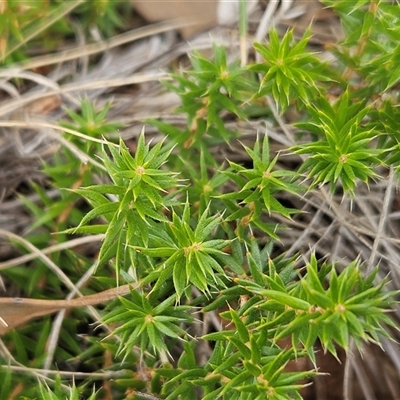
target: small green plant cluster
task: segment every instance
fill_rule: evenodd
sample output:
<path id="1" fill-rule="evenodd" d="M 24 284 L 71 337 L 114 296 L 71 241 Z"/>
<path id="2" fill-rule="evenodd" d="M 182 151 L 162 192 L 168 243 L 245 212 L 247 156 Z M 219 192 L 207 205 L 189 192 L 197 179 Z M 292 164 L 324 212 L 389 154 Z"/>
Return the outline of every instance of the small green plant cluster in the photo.
<path id="1" fill-rule="evenodd" d="M 83 363 L 92 370 L 120 371 L 106 389 L 116 398 L 180 399 L 279 400 L 300 399 L 304 380 L 317 375 L 315 345 L 319 341 L 325 351 L 335 355 L 338 347 L 348 351 L 352 341 L 359 348 L 366 342 L 380 343 L 394 324 L 386 313 L 394 304 L 395 292 L 387 289 L 385 280 L 378 280 L 378 268 L 366 275 L 360 260 L 350 260 L 340 274 L 333 262 L 319 260 L 313 252 L 309 258 L 276 253 L 274 246 L 286 222 L 302 213 L 286 199 L 301 197 L 328 184 L 331 193 L 355 198 L 358 186 L 384 177 L 382 169 L 399 170 L 398 103 L 400 22 L 397 3 L 386 1 L 322 1 L 337 12 L 347 37 L 330 48 L 337 58 L 333 66 L 308 50 L 309 30 L 297 41 L 291 29 L 282 35 L 272 28 L 267 41 L 253 45 L 261 60 L 242 67 L 237 63 L 228 64 L 225 47 L 214 46 L 212 59 L 196 52 L 192 57 L 192 69 L 174 75 L 164 86 L 181 97 L 180 112 L 187 116 L 187 125 L 182 129 L 160 120 L 150 120 L 167 138 L 152 145 L 142 130 L 133 153 L 127 145 L 99 139 L 118 128 L 106 121 L 107 108 L 99 113 L 85 100 L 80 114 L 69 112 L 70 123 L 64 123 L 65 135 L 77 149 L 97 161 L 83 166 L 71 149 L 66 149 L 45 170 L 57 188 L 67 188 L 56 202 L 38 187 L 46 211 L 26 201 L 37 218 L 34 228 L 41 227 L 47 241 L 52 231 L 64 242 L 69 234 L 104 235 L 96 260 L 93 292 L 119 283 L 132 283 L 131 294 L 112 303 L 102 314 L 102 322 L 112 330 L 106 337 L 94 332 L 81 343 L 77 342 L 78 323 L 68 316 L 56 355 L 57 364 Z M 240 132 L 227 128 L 228 119 L 250 120 L 255 114 L 272 117 L 266 97 L 272 98 L 281 114 L 295 110 L 299 115 L 297 143 L 283 151 L 299 155 L 297 168 L 285 168 L 284 156 L 272 154 L 267 134 L 258 135 L 252 146 L 242 145 L 248 161 L 243 164 L 215 157 L 212 150 L 240 139 Z M 11 333 L 9 342 L 15 343 L 17 362 L 40 367 L 50 324 L 48 319 Z M 56 259 L 76 281 L 91 266 L 91 260 L 69 249 Z M 95 399 L 91 377 L 69 391 L 71 400 L 78 393 Z M 293 372 L 288 365 L 305 356 L 315 364 L 315 370 Z M 10 395 L 14 377 L 0 370 L 0 377 L 10 384 L 1 386 L 0 400 Z M 218 330 L 204 332 L 201 325 L 211 316 L 220 322 Z M 20 284 L 23 269 L 15 269 L 6 275 Z M 61 398 L 40 383 L 43 398 Z M 48 277 L 47 284 L 59 293 L 60 282 Z M 24 390 L 25 399 L 34 396 L 28 386 Z M 73 134 L 76 130 L 87 135 L 83 138 Z M 75 311 L 85 321 L 84 311 Z M 201 358 L 204 347 L 209 357 Z M 39 334 L 36 344 L 33 326 Z M 30 294 L 37 294 L 31 283 Z M 44 266 L 36 266 L 43 275 Z"/>
<path id="2" fill-rule="evenodd" d="M 74 35 L 73 23 L 79 22 L 85 32 L 89 32 L 90 28 L 95 27 L 108 38 L 125 25 L 123 17 L 127 3 L 122 1 L 94 0 L 74 0 L 66 2 L 55 0 L 48 1 L 44 0 L 31 1 L 21 0 L 6 1 L 1 2 L 0 9 L 0 62 L 7 64 L 28 59 L 31 50 L 53 51 L 69 37 Z"/>
<path id="3" fill-rule="evenodd" d="M 348 351 L 351 338 L 359 348 L 364 341 L 380 342 L 380 335 L 388 336 L 381 324 L 394 325 L 385 312 L 393 303 L 394 292 L 384 290 L 385 282 L 374 283 L 378 269 L 365 278 L 356 259 L 338 276 L 334 265 L 327 263 L 319 264 L 314 254 L 306 264 L 302 278 L 296 266 L 297 257 L 272 257 L 273 241 L 261 247 L 256 238 L 265 227 L 258 220 L 272 213 L 279 213 L 288 219 L 292 214 L 272 196 L 275 192 L 287 190 L 291 195 L 301 193 L 300 186 L 285 180 L 293 180 L 293 173 L 275 174 L 268 158 L 268 139 L 264 137 L 261 151 L 257 143 L 254 150 L 246 149 L 255 166 L 253 170 L 238 169 L 247 181 L 241 190 L 216 196 L 216 202 L 227 200 L 225 213 L 217 212 L 212 198 L 203 212 L 187 200 L 187 185 L 173 192 L 174 204 L 169 207 L 160 196 L 176 184 L 175 173 L 160 168 L 171 154 L 171 150 L 163 151 L 161 141 L 150 150 L 142 132 L 134 157 L 122 143 L 119 148 L 109 147 L 115 158 L 105 160 L 111 177 L 117 176 L 119 185 L 98 185 L 76 190 L 95 206 L 78 227 L 68 232 L 94 233 L 105 232 L 105 237 L 99 257 L 100 266 L 104 257 L 114 260 L 117 273 L 124 277 L 133 267 L 135 281 L 140 282 L 141 289 L 132 291 L 131 299 L 123 299 L 104 318 L 105 324 L 120 323 L 113 333 L 122 335 L 118 352 L 127 358 L 138 346 L 142 357 L 158 358 L 167 362 L 163 368 L 152 369 L 153 380 L 164 382 L 156 391 L 156 395 L 171 399 L 190 399 L 201 387 L 203 399 L 223 398 L 248 399 L 280 399 L 301 398 L 297 391 L 303 386 L 299 382 L 314 375 L 315 371 L 287 372 L 285 368 L 289 361 L 306 356 L 315 362 L 314 345 L 318 339 L 326 350 L 336 355 L 335 344 Z M 192 324 L 201 323 L 195 319 L 198 307 L 203 315 L 214 311 L 229 322 L 226 329 L 196 338 L 186 331 Z M 207 364 L 199 366 L 196 361 L 196 344 L 199 340 L 212 342 L 213 350 Z M 88 222 L 99 215 L 105 215 L 108 220 L 101 228 Z M 171 370 L 170 358 L 183 344 L 176 369 Z M 242 203 L 245 212 L 228 212 L 228 206 L 236 201 L 237 205 Z M 112 202 L 103 197 L 106 192 L 114 194 L 119 198 Z M 247 221 L 239 236 L 232 227 L 243 225 L 243 218 Z M 284 339 L 291 339 L 291 348 L 285 349 L 281 344 Z M 254 205 L 253 210 L 245 209 L 248 196 Z M 142 200 L 147 208 L 141 214 Z M 199 291 L 199 296 L 193 296 L 194 288 Z M 253 223 L 254 212 L 258 219 Z M 228 176 L 238 176 L 230 171 Z"/>

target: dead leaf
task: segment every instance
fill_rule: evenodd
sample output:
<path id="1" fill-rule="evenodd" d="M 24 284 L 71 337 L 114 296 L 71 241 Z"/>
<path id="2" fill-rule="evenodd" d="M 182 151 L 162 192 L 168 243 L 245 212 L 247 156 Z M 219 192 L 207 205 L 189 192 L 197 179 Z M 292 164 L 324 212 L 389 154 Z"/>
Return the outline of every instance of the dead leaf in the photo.
<path id="1" fill-rule="evenodd" d="M 52 96 L 44 97 L 36 101 L 26 109 L 29 114 L 41 115 L 45 115 L 55 110 L 61 106 L 61 100 L 59 96 L 53 95 Z"/>
<path id="2" fill-rule="evenodd" d="M 186 20 L 192 25 L 181 28 L 180 31 L 185 39 L 195 33 L 210 27 L 217 23 L 217 6 L 218 0 L 204 1 L 195 0 L 173 1 L 146 1 L 132 0 L 136 11 L 143 16 L 143 18 L 150 22 L 163 21 L 181 18 Z"/>
<path id="3" fill-rule="evenodd" d="M 240 0 L 181 0 L 177 1 L 157 0 L 148 1 L 138 0 L 132 0 L 135 10 L 145 19 L 150 22 L 163 21 L 178 19 L 185 20 L 189 25 L 178 28 L 185 39 L 200 31 L 210 28 L 218 24 L 223 25 L 229 25 L 239 21 L 239 4 Z M 249 13 L 258 5 L 258 0 L 246 0 L 247 12 Z"/>
<path id="4" fill-rule="evenodd" d="M 127 284 L 122 286 L 91 295 L 67 300 L 43 300 L 27 298 L 0 298 L 0 335 L 3 335 L 12 329 L 25 323 L 34 318 L 55 313 L 63 309 L 68 309 L 78 307 L 84 307 L 104 303 L 120 296 L 124 296 L 130 293 L 131 290 L 139 286 L 137 285 Z"/>

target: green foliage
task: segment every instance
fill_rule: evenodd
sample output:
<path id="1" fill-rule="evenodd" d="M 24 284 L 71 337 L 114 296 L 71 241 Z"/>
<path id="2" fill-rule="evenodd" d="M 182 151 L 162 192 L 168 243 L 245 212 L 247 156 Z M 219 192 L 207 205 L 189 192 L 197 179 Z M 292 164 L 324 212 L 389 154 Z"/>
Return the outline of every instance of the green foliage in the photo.
<path id="1" fill-rule="evenodd" d="M 376 285 L 374 282 L 378 269 L 367 277 L 363 277 L 359 264 L 356 260 L 346 266 L 343 272 L 338 276 L 333 265 L 326 264 L 319 265 L 313 253 L 306 265 L 306 273 L 300 282 L 289 289 L 278 279 L 272 280 L 271 276 L 275 275 L 273 270 L 264 277 L 264 285 L 245 285 L 246 290 L 263 298 L 257 305 L 262 309 L 275 311 L 274 316 L 269 318 L 266 323 L 256 326 L 258 330 L 273 328 L 273 320 L 277 318 L 280 322 L 274 335 L 274 342 L 291 335 L 294 349 L 300 342 L 309 353 L 310 357 L 314 360 L 313 347 L 317 339 L 327 351 L 336 355 L 334 342 L 347 351 L 351 337 L 360 349 L 363 341 L 379 341 L 379 335 L 388 336 L 381 324 L 393 325 L 393 323 L 382 311 L 392 304 L 390 299 L 394 296 L 395 292 L 382 292 L 385 280 Z"/>
<path id="2" fill-rule="evenodd" d="M 253 163 L 253 169 L 248 169 L 233 162 L 229 162 L 232 170 L 224 172 L 239 186 L 240 190 L 231 193 L 227 193 L 220 196 L 221 200 L 236 201 L 237 210 L 230 215 L 227 219 L 228 221 L 240 219 L 240 223 L 245 220 L 244 225 L 250 222 L 255 226 L 273 237 L 277 238 L 269 226 L 261 221 L 261 216 L 266 209 L 269 214 L 277 213 L 289 218 L 291 214 L 296 213 L 297 210 L 285 207 L 277 198 L 278 192 L 287 192 L 295 195 L 299 195 L 304 192 L 304 188 L 297 184 L 293 183 L 299 176 L 297 172 L 274 168 L 278 160 L 278 155 L 271 160 L 268 138 L 265 134 L 260 147 L 260 141 L 257 140 L 253 149 L 244 146 L 246 151 Z M 242 207 L 238 206 L 241 204 L 245 205 Z"/>
<path id="3" fill-rule="evenodd" d="M 85 97 L 81 102 L 81 112 L 77 113 L 69 109 L 66 109 L 67 114 L 71 121 L 62 121 L 60 125 L 67 128 L 88 136 L 96 138 L 100 138 L 109 134 L 124 126 L 120 123 L 107 121 L 107 115 L 111 107 L 111 103 L 107 103 L 100 111 L 96 111 L 94 105 Z M 72 143 L 81 143 L 87 146 L 93 146 L 94 143 L 80 138 L 71 134 L 66 136 Z M 89 148 L 85 148 L 85 152 L 89 154 L 93 154 L 93 151 Z"/>
<path id="4" fill-rule="evenodd" d="M 151 121 L 158 126 L 162 132 L 169 135 L 173 141 L 184 148 L 194 147 L 202 147 L 206 144 L 218 143 L 222 139 L 227 142 L 237 134 L 228 130 L 222 117 L 223 112 L 227 111 L 245 120 L 246 116 L 240 105 L 248 99 L 247 94 L 255 88 L 252 80 L 243 79 L 247 70 L 239 66 L 238 60 L 231 64 L 227 63 L 226 49 L 221 46 L 213 45 L 214 61 L 207 58 L 195 51 L 191 58 L 192 69 L 182 74 L 172 74 L 176 84 L 165 82 L 165 86 L 170 90 L 178 94 L 182 103 L 181 107 L 177 110 L 186 114 L 188 121 L 188 129 L 184 131 L 157 121 Z"/>
<path id="5" fill-rule="evenodd" d="M 94 174 L 99 173 L 99 167 L 91 162 L 85 164 L 76 156 L 78 152 L 92 159 L 101 149 L 101 139 L 123 126 L 119 123 L 105 121 L 111 105 L 107 105 L 98 113 L 88 99 L 83 99 L 81 103 L 81 109 L 79 113 L 71 110 L 66 110 L 70 120 L 60 122 L 61 126 L 67 128 L 70 132 L 63 135 L 70 144 L 68 148 L 64 147 L 54 158 L 51 163 L 44 163 L 43 170 L 51 181 L 54 188 L 62 189 L 56 202 L 39 186 L 33 187 L 43 203 L 40 207 L 25 198 L 22 199 L 36 218 L 31 228 L 32 230 L 44 225 L 52 232 L 61 232 L 69 226 L 79 224 L 84 215 L 79 209 L 74 207 L 75 203 L 78 199 L 78 195 L 64 189 L 71 189 L 90 184 Z M 65 236 L 60 235 L 60 241 L 66 241 Z"/>
<path id="6" fill-rule="evenodd" d="M 27 54 L 39 45 L 44 47 L 47 51 L 55 49 L 69 36 L 75 33 L 72 22 L 78 20 L 87 34 L 94 25 L 107 37 L 115 34 L 116 30 L 124 26 L 123 14 L 127 12 L 127 2 L 115 0 L 111 1 L 105 0 L 100 1 L 92 0 L 74 0 L 66 2 L 62 2 L 55 0 L 48 1 L 44 0 L 30 1 L 20 0 L 4 1 L 0 7 L 0 62 L 7 64 L 28 59 Z"/>
<path id="7" fill-rule="evenodd" d="M 132 9 L 128 2 L 117 0 L 103 0 L 99 1 L 93 0 L 86 0 L 75 10 L 75 14 L 81 22 L 85 30 L 87 30 L 92 27 L 96 27 L 107 37 L 114 35 L 118 30 L 126 26 L 126 15 Z"/>
<path id="8" fill-rule="evenodd" d="M 295 358 L 292 350 L 274 349 L 267 345 L 261 334 L 256 338 L 252 336 L 249 343 L 243 343 L 239 337 L 224 331 L 225 335 L 209 335 L 203 338 L 216 341 L 214 351 L 209 361 L 203 368 L 193 367 L 180 373 L 170 381 L 167 387 L 179 383 L 174 391 L 166 398 L 171 400 L 180 396 L 185 399 L 190 399 L 187 395 L 193 387 L 197 386 L 202 388 L 204 392 L 202 399 L 209 400 L 217 398 L 228 399 L 265 399 L 265 394 L 270 399 L 301 399 L 298 390 L 303 386 L 295 383 L 301 380 L 312 377 L 314 372 L 302 372 L 296 373 L 284 372 L 284 368 L 290 360 Z"/>
<path id="9" fill-rule="evenodd" d="M 269 32 L 270 42 L 266 45 L 258 43 L 253 44 L 257 52 L 264 58 L 263 62 L 252 65 L 249 69 L 263 74 L 256 97 L 264 96 L 271 93 L 280 111 L 285 111 L 293 100 L 299 102 L 298 107 L 303 104 L 308 105 L 323 91 L 320 81 L 331 80 L 332 73 L 328 75 L 325 66 L 317 56 L 305 50 L 311 33 L 307 31 L 302 39 L 297 42 L 293 41 L 293 30 L 289 30 L 282 38 L 279 37 L 277 31 L 273 29 Z"/>
<path id="10" fill-rule="evenodd" d="M 291 148 L 296 154 L 311 154 L 301 167 L 298 172 L 309 171 L 308 178 L 313 178 L 313 185 L 329 183 L 332 193 L 336 190 L 339 178 L 344 191 L 353 195 L 358 179 L 366 183 L 371 179 L 378 176 L 375 171 L 376 167 L 381 163 L 379 157 L 381 151 L 377 149 L 371 149 L 370 142 L 376 137 L 377 133 L 374 129 L 363 127 L 363 120 L 368 113 L 369 109 L 364 102 L 354 103 L 350 102 L 348 90 L 347 90 L 333 106 L 323 98 L 320 98 L 316 105 L 308 107 L 311 117 L 309 122 L 299 123 L 298 127 L 313 133 L 318 136 L 319 140 L 299 145 Z"/>
<path id="11" fill-rule="evenodd" d="M 140 294 L 135 291 L 131 291 L 131 300 L 120 298 L 121 305 L 113 309 L 107 316 L 103 322 L 108 323 L 121 322 L 121 325 L 112 333 L 116 335 L 121 334 L 122 340 L 120 344 L 120 351 L 128 355 L 132 350 L 134 346 L 138 344 L 142 353 L 144 353 L 149 350 L 170 355 L 165 338 L 180 339 L 185 336 L 185 330 L 178 325 L 185 322 L 190 324 L 191 318 L 185 311 L 189 309 L 189 306 L 176 306 L 176 296 L 172 295 L 161 303 L 158 302 L 154 295 L 147 297 L 144 293 Z"/>
<path id="12" fill-rule="evenodd" d="M 172 276 L 175 290 L 179 300 L 190 283 L 203 292 L 209 292 L 209 286 L 216 288 L 224 287 L 224 278 L 226 274 L 223 268 L 225 264 L 234 272 L 241 273 L 243 270 L 240 264 L 222 250 L 231 244 L 231 240 L 216 239 L 207 241 L 212 233 L 222 221 L 222 217 L 218 215 L 208 218 L 208 209 L 197 219 L 194 230 L 190 224 L 190 207 L 186 201 L 181 218 L 173 211 L 171 221 L 166 223 L 163 230 L 160 226 L 152 233 L 147 247 L 141 247 L 135 246 L 134 249 L 142 254 L 154 258 L 165 258 L 161 265 L 146 281 L 152 279 L 157 276 L 157 282 L 155 288 L 164 284 L 166 280 Z"/>
<path id="13" fill-rule="evenodd" d="M 145 144 L 143 131 L 138 141 L 135 157 L 131 156 L 129 150 L 121 141 L 119 147 L 110 144 L 108 148 L 110 156 L 103 149 L 103 161 L 114 184 L 95 185 L 73 191 L 84 196 L 93 207 L 82 219 L 78 227 L 66 232 L 96 233 L 104 233 L 105 237 L 100 251 L 98 263 L 102 265 L 114 257 L 117 271 L 129 262 L 129 258 L 125 256 L 127 244 L 147 244 L 149 240 L 149 229 L 155 221 L 164 221 L 165 217 L 161 214 L 162 209 L 172 204 L 168 196 L 162 197 L 169 190 L 176 187 L 178 181 L 175 173 L 161 169 L 166 161 L 171 150 L 163 148 L 161 141 L 150 150 L 149 145 Z M 102 216 L 106 218 L 106 223 L 87 226 L 89 222 Z"/>
<path id="14" fill-rule="evenodd" d="M 44 400 L 80 400 L 80 393 L 78 389 L 74 384 L 69 390 L 68 397 L 65 397 L 65 391 L 59 389 L 53 392 L 46 384 L 40 384 L 38 387 L 38 394 L 40 394 L 40 398 Z M 91 400 L 96 400 L 96 394 L 94 390 L 91 395 L 86 399 Z"/>
<path id="15" fill-rule="evenodd" d="M 338 346 L 348 352 L 352 340 L 359 349 L 366 342 L 380 343 L 394 325 L 387 313 L 398 293 L 387 289 L 386 281 L 378 279 L 378 269 L 367 275 L 360 260 L 350 260 L 341 272 L 328 258 L 322 263 L 313 252 L 307 259 L 288 255 L 276 246 L 281 231 L 302 216 L 297 208 L 306 192 L 329 185 L 332 194 L 356 198 L 358 185 L 384 178 L 388 167 L 400 168 L 398 121 L 399 44 L 400 26 L 394 3 L 363 1 L 351 2 L 339 0 L 323 2 L 337 11 L 346 34 L 344 41 L 329 47 L 338 60 L 331 67 L 309 48 L 310 30 L 297 40 L 292 29 L 281 35 L 272 28 L 267 42 L 254 44 L 254 50 L 263 60 L 241 67 L 238 62 L 229 62 L 225 47 L 213 46 L 213 55 L 194 53 L 189 70 L 174 74 L 164 86 L 180 96 L 182 106 L 176 111 L 186 115 L 186 126 L 182 129 L 162 121 L 149 121 L 165 134 L 165 139 L 152 144 L 142 131 L 136 141 L 115 143 L 106 137 L 120 127 L 107 119 L 110 104 L 100 111 L 83 99 L 80 112 L 68 110 L 68 121 L 61 121 L 66 145 L 43 170 L 59 195 L 54 201 L 43 188 L 35 186 L 41 205 L 23 199 L 36 218 L 29 241 L 43 249 L 52 239 L 63 244 L 70 234 L 103 236 L 97 253 L 88 258 L 73 249 L 51 255 L 73 282 L 79 281 L 92 265 L 99 267 L 84 293 L 95 293 L 125 281 L 136 285 L 129 295 L 100 310 L 102 322 L 109 332 L 95 331 L 80 336 L 78 321 L 90 322 L 86 311 L 75 310 L 67 317 L 55 356 L 55 363 L 73 368 L 78 361 L 91 371 L 104 371 L 107 390 L 113 390 L 117 398 L 186 399 L 284 400 L 301 399 L 301 390 L 317 372 L 315 346 L 318 341 L 326 352 L 336 355 Z M 215 146 L 232 145 L 239 134 L 228 127 L 228 119 L 248 120 L 256 116 L 271 117 L 265 97 L 272 96 L 281 115 L 298 115 L 296 143 L 274 153 L 269 135 L 257 136 L 251 145 L 243 137 L 243 161 L 215 156 Z M 5 335 L 5 341 L 13 346 L 15 361 L 36 369 L 43 364 L 47 338 L 51 329 L 48 317 Z M 18 267 L 4 273 L 6 277 L 30 294 L 41 296 L 40 285 L 61 297 L 66 281 L 47 273 L 45 258 L 32 262 L 34 272 L 26 286 L 26 268 Z M 65 398 L 65 387 L 59 378 L 32 388 L 32 380 L 25 379 L 22 390 L 24 397 Z M 70 398 L 103 396 L 90 378 L 69 389 Z M 4 368 L 0 371 L 0 400 L 9 398 L 17 375 Z M 314 363 L 314 370 L 291 372 L 290 365 L 305 356 Z M 221 322 L 220 329 L 203 330 L 208 317 Z M 108 2 L 100 12 L 114 20 L 114 6 Z M 296 162 L 284 164 L 288 152 Z"/>

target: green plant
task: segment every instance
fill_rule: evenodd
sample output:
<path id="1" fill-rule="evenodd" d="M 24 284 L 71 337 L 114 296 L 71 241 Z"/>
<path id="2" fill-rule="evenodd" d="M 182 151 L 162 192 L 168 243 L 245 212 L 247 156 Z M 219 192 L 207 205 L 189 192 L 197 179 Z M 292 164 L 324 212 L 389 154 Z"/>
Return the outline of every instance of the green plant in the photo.
<path id="1" fill-rule="evenodd" d="M 2 2 L 0 9 L 0 62 L 7 64 L 26 59 L 31 49 L 37 48 L 39 43 L 47 50 L 53 50 L 69 36 L 75 32 L 70 26 L 74 18 L 78 19 L 87 33 L 91 27 L 96 26 L 103 34 L 109 37 L 119 28 L 124 26 L 122 14 L 126 9 L 126 2 L 116 1 L 109 1 L 75 0 L 65 3 L 54 0 L 50 1 L 40 0 L 36 1 L 14 0 Z"/>
<path id="2" fill-rule="evenodd" d="M 379 133 L 374 129 L 363 126 L 363 120 L 369 112 L 369 108 L 364 101 L 352 104 L 349 100 L 349 94 L 346 90 L 333 106 L 329 102 L 322 98 L 316 104 L 307 108 L 312 116 L 309 122 L 300 123 L 296 124 L 300 128 L 316 134 L 321 140 L 307 143 L 293 147 L 292 150 L 298 154 L 310 154 L 309 158 L 304 162 L 298 172 L 309 171 L 308 175 L 313 181 L 311 186 L 318 184 L 323 185 L 330 182 L 331 192 L 335 192 L 340 177 L 340 180 L 344 191 L 353 195 L 358 179 L 368 184 L 370 178 L 377 178 L 376 167 L 382 163 L 378 156 L 382 154 L 382 149 L 371 148 L 370 143 Z"/>
<path id="3" fill-rule="evenodd" d="M 33 187 L 43 202 L 44 207 L 39 207 L 26 199 L 22 199 L 37 219 L 31 227 L 32 230 L 45 224 L 53 233 L 62 231 L 72 224 L 78 224 L 83 217 L 83 213 L 75 206 L 78 196 L 67 190 L 90 184 L 95 174 L 101 174 L 103 168 L 97 163 L 92 162 L 101 149 L 102 138 L 122 127 L 120 123 L 106 121 L 106 116 L 112 104 L 108 104 L 98 113 L 88 99 L 83 99 L 81 103 L 81 113 L 66 110 L 70 121 L 60 121 L 60 125 L 68 131 L 63 135 L 69 143 L 68 147 L 64 147 L 61 152 L 57 153 L 51 163 L 44 163 L 43 170 L 50 180 L 54 188 L 60 189 L 58 202 L 48 196 L 45 190 L 39 186 Z M 90 161 L 84 164 L 77 154 L 83 156 Z"/>
<path id="4" fill-rule="evenodd" d="M 311 103 L 314 99 L 324 93 L 324 88 L 320 82 L 332 80 L 333 73 L 328 71 L 325 64 L 320 59 L 310 52 L 305 50 L 310 38 L 310 33 L 308 30 L 300 40 L 294 43 L 293 36 L 293 30 L 287 31 L 283 38 L 279 38 L 277 31 L 271 29 L 269 42 L 268 46 L 258 43 L 254 44 L 255 50 L 265 59 L 260 63 L 256 63 L 250 66 L 250 70 L 259 72 L 264 75 L 261 81 L 256 97 L 263 96 L 272 93 L 279 110 L 284 111 L 288 108 L 291 102 L 296 101 L 300 108 L 302 103 L 306 105 Z"/>
<path id="5" fill-rule="evenodd" d="M 38 387 L 38 392 L 43 400 L 57 400 L 64 396 L 65 392 L 59 388 L 58 389 L 58 390 L 53 391 L 47 386 L 49 385 L 39 384 Z M 79 400 L 79 395 L 80 395 L 79 391 L 75 385 L 73 385 L 69 392 L 69 400 Z M 93 390 L 93 392 L 88 399 L 89 400 L 95 400 L 96 398 L 96 394 Z"/>
<path id="6" fill-rule="evenodd" d="M 291 214 L 298 213 L 298 210 L 286 207 L 281 203 L 277 197 L 277 193 L 282 192 L 290 193 L 294 195 L 299 195 L 305 191 L 303 186 L 294 183 L 299 177 L 298 173 L 294 171 L 274 169 L 278 159 L 278 154 L 271 161 L 268 137 L 264 136 L 261 144 L 259 139 L 256 142 L 253 149 L 245 147 L 246 152 L 250 157 L 253 163 L 253 169 L 248 169 L 235 163 L 229 162 L 232 170 L 224 171 L 237 185 L 239 190 L 233 192 L 220 195 L 221 199 L 227 202 L 227 204 L 233 212 L 227 217 L 227 221 L 232 221 L 239 220 L 238 227 L 238 233 L 241 237 L 246 235 L 242 228 L 250 224 L 267 234 L 272 238 L 279 239 L 275 232 L 277 227 L 262 221 L 262 215 L 266 210 L 270 216 L 271 213 L 278 213 L 289 219 Z"/>
<path id="7" fill-rule="evenodd" d="M 305 382 L 317 374 L 316 342 L 336 357 L 338 347 L 351 352 L 353 343 L 360 350 L 365 342 L 380 343 L 396 325 L 388 315 L 398 293 L 379 274 L 379 267 L 366 269 L 360 259 L 343 261 L 341 268 L 327 254 L 303 256 L 276 252 L 276 244 L 295 218 L 301 221 L 302 211 L 297 207 L 307 195 L 329 185 L 332 196 L 354 200 L 360 186 L 385 177 L 387 168 L 399 169 L 399 138 L 397 126 L 399 69 L 394 67 L 393 76 L 387 77 L 388 68 L 397 65 L 400 33 L 398 6 L 393 2 L 359 1 L 354 5 L 347 1 L 323 1 L 338 12 L 347 38 L 330 47 L 336 59 L 334 68 L 308 49 L 309 30 L 297 41 L 292 29 L 281 35 L 271 28 L 267 43 L 256 43 L 253 48 L 264 59 L 245 66 L 227 62 L 226 48 L 214 46 L 212 60 L 197 52 L 191 58 L 192 68 L 174 75 L 164 86 L 179 95 L 183 105 L 177 110 L 187 116 L 184 129 L 160 120 L 148 120 L 167 136 L 153 145 L 142 130 L 136 141 L 134 155 L 124 142 L 94 141 L 94 136 L 107 134 L 116 128 L 105 121 L 107 110 L 97 113 L 87 101 L 82 102 L 82 113 L 67 112 L 72 122 L 62 124 L 71 143 L 92 158 L 100 154 L 100 165 L 81 168 L 74 154 L 67 149 L 56 165 L 44 168 L 57 187 L 67 188 L 64 199 L 52 206 L 55 211 L 45 214 L 32 203 L 26 202 L 38 218 L 33 228 L 45 226 L 66 241 L 67 234 L 102 235 L 102 242 L 93 263 L 95 276 L 88 292 L 124 282 L 136 285 L 127 297 L 115 300 L 100 315 L 109 333 L 88 334 L 83 345 L 76 340 L 77 322 L 68 318 L 57 358 L 58 362 L 85 361 L 93 371 L 104 369 L 115 375 L 112 385 L 116 398 L 185 399 L 283 400 L 300 399 Z M 274 155 L 269 135 L 259 133 L 252 144 L 243 144 L 244 162 L 215 157 L 214 147 L 233 144 L 241 132 L 227 128 L 227 120 L 279 116 L 268 108 L 268 97 L 273 99 L 281 115 L 299 114 L 294 145 L 287 145 Z M 34 343 L 32 328 L 9 334 L 16 346 L 16 361 L 39 367 L 50 326 L 47 320 L 33 323 L 40 327 L 38 344 Z M 70 250 L 71 261 L 66 265 L 76 281 L 91 265 L 90 260 Z M 288 366 L 302 358 L 310 358 L 315 368 L 293 372 Z M 72 216 L 55 227 L 54 217 L 67 206 Z M 7 397 L 11 389 L 12 373 L 1 371 L 5 383 L 1 389 Z M 205 332 L 201 324 L 211 316 L 220 324 Z M 95 397 L 86 380 L 74 390 Z M 22 270 L 8 275 L 21 285 Z M 284 164 L 287 153 L 295 156 L 295 165 Z M 87 135 L 88 141 L 71 134 L 75 129 Z M 53 289 L 62 284 L 54 277 L 48 278 Z M 50 206 L 50 199 L 38 189 L 44 204 Z M 42 397 L 55 397 L 42 385 Z M 81 210 L 75 203 L 81 197 L 86 200 Z M 32 392 L 24 386 L 24 396 L 32 396 Z M 94 182 L 94 173 L 102 182 Z M 207 357 L 201 358 L 205 347 Z M 67 180 L 67 166 L 71 166 Z"/>
<path id="8" fill-rule="evenodd" d="M 213 45 L 214 60 L 211 60 L 196 52 L 191 59 L 192 69 L 181 74 L 174 74 L 175 84 L 165 81 L 165 86 L 170 90 L 178 94 L 181 99 L 182 104 L 177 111 L 187 114 L 187 129 L 181 131 L 175 127 L 161 122 L 152 120 L 151 122 L 157 126 L 175 142 L 184 148 L 196 147 L 206 149 L 208 144 L 214 144 L 223 141 L 228 141 L 235 137 L 235 133 L 227 129 L 222 117 L 222 113 L 227 111 L 240 118 L 246 118 L 246 114 L 242 109 L 241 104 L 248 100 L 248 93 L 254 89 L 254 82 L 248 77 L 243 80 L 246 70 L 239 66 L 239 61 L 228 65 L 226 51 L 223 46 Z"/>

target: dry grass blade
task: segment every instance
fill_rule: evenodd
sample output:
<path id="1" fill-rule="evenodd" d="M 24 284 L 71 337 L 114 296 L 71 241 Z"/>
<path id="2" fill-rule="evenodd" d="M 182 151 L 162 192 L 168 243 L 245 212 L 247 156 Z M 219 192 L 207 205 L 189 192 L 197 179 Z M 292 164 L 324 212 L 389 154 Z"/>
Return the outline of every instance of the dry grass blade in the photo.
<path id="1" fill-rule="evenodd" d="M 164 22 L 157 23 L 123 33 L 110 39 L 111 40 L 90 44 L 80 47 L 49 55 L 33 58 L 14 65 L 10 66 L 11 70 L 15 67 L 16 71 L 29 69 L 34 70 L 41 67 L 50 65 L 59 64 L 79 58 L 84 55 L 86 56 L 109 50 L 140 39 L 152 36 L 184 26 L 192 24 L 190 20 L 177 19 Z"/>
<path id="2" fill-rule="evenodd" d="M 88 236 L 75 239 L 62 243 L 47 247 L 47 248 L 42 250 L 42 253 L 46 255 L 51 253 L 60 251 L 89 243 L 98 242 L 104 239 L 103 233 L 98 235 Z M 21 265 L 40 256 L 34 253 L 30 253 L 7 261 L 0 262 L 0 271 L 14 266 Z"/>
<path id="3" fill-rule="evenodd" d="M 105 303 L 118 297 L 127 295 L 140 285 L 127 284 L 122 286 L 114 288 L 98 293 L 69 300 L 42 300 L 27 298 L 0 298 L 0 312 L 1 316 L 0 325 L 0 335 L 3 335 L 10 330 L 23 324 L 34 318 L 55 313 L 61 310 L 79 307 L 83 307 Z"/>
<path id="4" fill-rule="evenodd" d="M 11 101 L 6 102 L 6 104 L 0 105 L 0 116 L 6 115 L 28 104 L 36 102 L 40 100 L 48 98 L 50 99 L 56 96 L 64 96 L 70 93 L 79 92 L 87 90 L 92 90 L 100 88 L 105 89 L 116 87 L 131 85 L 155 81 L 157 82 L 161 79 L 166 79 L 166 73 L 153 73 L 151 74 L 135 74 L 135 75 L 123 78 L 107 79 L 96 80 L 87 82 L 79 82 L 62 85 L 54 89 L 47 90 L 46 92 L 35 93 L 28 94 Z"/>

